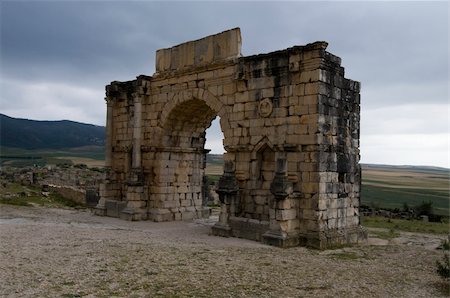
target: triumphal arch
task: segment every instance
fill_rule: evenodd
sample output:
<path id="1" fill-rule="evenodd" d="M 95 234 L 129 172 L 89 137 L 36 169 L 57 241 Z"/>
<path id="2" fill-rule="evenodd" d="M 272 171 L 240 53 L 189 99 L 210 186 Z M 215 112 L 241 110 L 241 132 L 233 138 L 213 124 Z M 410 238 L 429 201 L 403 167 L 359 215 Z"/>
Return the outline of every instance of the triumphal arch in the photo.
<path id="1" fill-rule="evenodd" d="M 224 138 L 224 173 L 216 186 L 222 206 L 219 221 L 212 228 L 213 235 L 240 237 L 284 247 L 300 245 L 323 248 L 341 244 L 354 243 L 365 237 L 359 218 L 361 173 L 359 163 L 360 83 L 345 78 L 340 58 L 326 51 L 327 42 L 316 42 L 270 53 L 245 57 L 241 56 L 241 31 L 237 28 L 156 52 L 156 71 L 153 76 L 140 75 L 135 80 L 124 82 L 113 82 L 106 87 L 107 118 L 106 157 L 107 177 L 100 191 L 101 198 L 96 209 L 97 214 L 135 220 L 169 221 L 184 220 L 209 216 L 209 209 L 203 205 L 203 179 L 205 168 L 205 131 L 218 115 Z"/>

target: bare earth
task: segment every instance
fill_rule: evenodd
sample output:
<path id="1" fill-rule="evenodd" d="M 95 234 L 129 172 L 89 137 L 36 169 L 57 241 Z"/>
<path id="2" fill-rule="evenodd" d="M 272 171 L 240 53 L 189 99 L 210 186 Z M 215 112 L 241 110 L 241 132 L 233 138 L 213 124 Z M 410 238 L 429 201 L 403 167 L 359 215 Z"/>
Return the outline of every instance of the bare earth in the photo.
<path id="1" fill-rule="evenodd" d="M 118 219 L 94 216 L 89 211 L 69 209 L 53 209 L 0 205 L 0 297 L 209 297 L 440 297 L 448 295 L 442 281 L 435 272 L 435 261 L 442 258 L 442 252 L 435 249 L 444 236 L 405 233 L 393 240 L 371 239 L 367 245 L 324 251 L 301 248 L 280 249 L 241 239 L 210 236 L 209 230 L 215 219 L 186 222 L 155 223 L 151 222 L 126 222 Z"/>

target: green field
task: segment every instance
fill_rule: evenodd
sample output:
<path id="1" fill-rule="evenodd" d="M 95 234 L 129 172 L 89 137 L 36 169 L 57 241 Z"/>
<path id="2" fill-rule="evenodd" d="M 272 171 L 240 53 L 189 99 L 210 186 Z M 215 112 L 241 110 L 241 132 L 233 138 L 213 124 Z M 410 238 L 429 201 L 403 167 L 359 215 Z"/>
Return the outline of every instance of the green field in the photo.
<path id="1" fill-rule="evenodd" d="M 0 147 L 0 165 L 3 166 L 20 167 L 37 165 L 40 166 L 44 166 L 50 164 L 85 164 L 91 167 L 100 167 L 104 165 L 104 147 L 100 146 L 84 146 L 86 147 L 72 148 L 59 150 L 51 149 L 40 149 L 32 150 L 4 147 Z"/>
<path id="2" fill-rule="evenodd" d="M 435 214 L 449 215 L 450 192 L 449 188 L 450 182 L 448 169 L 424 167 L 403 167 L 385 166 L 363 165 L 362 172 L 362 186 L 361 203 L 370 206 L 376 206 L 382 208 L 397 208 L 402 209 L 405 203 L 411 207 L 419 205 L 423 202 L 432 202 Z"/>
<path id="3" fill-rule="evenodd" d="M 410 207 L 419 205 L 423 202 L 433 202 L 433 206 L 435 213 L 443 215 L 449 215 L 449 191 L 436 191 L 432 189 L 418 189 L 400 188 L 402 189 L 363 184 L 362 188 L 361 203 L 370 206 L 377 206 L 381 208 L 388 208 L 392 209 L 397 208 L 402 209 L 405 203 L 409 205 Z"/>

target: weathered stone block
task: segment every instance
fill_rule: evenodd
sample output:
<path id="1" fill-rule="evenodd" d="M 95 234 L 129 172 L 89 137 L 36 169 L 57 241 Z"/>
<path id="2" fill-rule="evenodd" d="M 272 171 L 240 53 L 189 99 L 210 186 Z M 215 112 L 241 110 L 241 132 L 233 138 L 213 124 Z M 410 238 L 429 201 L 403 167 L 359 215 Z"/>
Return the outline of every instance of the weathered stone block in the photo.
<path id="1" fill-rule="evenodd" d="M 202 66 L 219 61 L 236 58 L 240 56 L 241 46 L 240 28 L 229 30 L 221 33 L 203 38 L 196 41 L 187 42 L 171 48 L 165 49 L 161 49 L 156 52 L 156 71 L 159 73 L 168 71 L 181 70 L 188 68 Z"/>
<path id="2" fill-rule="evenodd" d="M 277 210 L 276 213 L 276 219 L 279 220 L 292 220 L 297 218 L 297 211 L 294 209 L 289 209 L 287 210 Z"/>

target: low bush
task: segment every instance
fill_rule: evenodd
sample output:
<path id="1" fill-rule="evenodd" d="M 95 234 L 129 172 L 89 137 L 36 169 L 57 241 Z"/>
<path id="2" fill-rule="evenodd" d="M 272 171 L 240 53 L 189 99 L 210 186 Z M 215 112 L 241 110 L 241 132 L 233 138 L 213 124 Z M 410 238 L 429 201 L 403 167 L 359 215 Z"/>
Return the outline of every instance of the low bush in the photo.
<path id="1" fill-rule="evenodd" d="M 446 280 L 450 279 L 450 261 L 449 256 L 450 248 L 449 241 L 445 240 L 441 245 L 439 248 L 443 249 L 444 251 L 443 259 L 440 261 L 436 261 L 436 267 L 437 265 L 436 272 L 437 272 L 439 276 Z"/>

